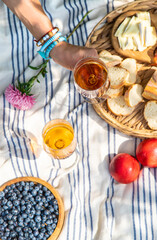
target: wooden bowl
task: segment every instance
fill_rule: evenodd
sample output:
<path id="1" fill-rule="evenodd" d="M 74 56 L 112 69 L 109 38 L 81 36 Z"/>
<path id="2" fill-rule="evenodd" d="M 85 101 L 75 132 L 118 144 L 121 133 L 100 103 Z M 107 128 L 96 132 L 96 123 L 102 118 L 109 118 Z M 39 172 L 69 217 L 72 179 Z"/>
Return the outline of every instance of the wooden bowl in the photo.
<path id="1" fill-rule="evenodd" d="M 113 26 L 111 34 L 111 39 L 113 47 L 114 48 L 116 52 L 125 57 L 128 57 L 133 58 L 139 61 L 149 63 L 154 63 L 154 51 L 157 46 L 157 42 L 154 46 L 149 47 L 142 51 L 135 51 L 127 49 L 128 50 L 122 50 L 119 46 L 118 39 L 119 38 L 115 37 L 115 33 L 118 27 L 123 21 L 126 17 L 130 17 L 141 11 L 129 11 L 119 16 Z M 157 24 L 157 14 L 153 13 L 150 11 L 151 20 L 155 18 L 154 16 L 156 16 L 156 22 Z M 151 25 L 153 26 L 154 25 L 157 30 L 157 26 L 155 26 L 155 22 L 151 21 L 152 23 Z"/>
<path id="2" fill-rule="evenodd" d="M 6 187 L 18 182 L 25 181 L 29 182 L 31 181 L 37 184 L 38 183 L 43 185 L 49 189 L 52 193 L 56 199 L 58 203 L 59 211 L 59 213 L 57 225 L 53 233 L 48 239 L 49 240 L 56 240 L 58 237 L 61 231 L 63 225 L 64 219 L 64 208 L 62 200 L 59 194 L 56 190 L 56 189 L 52 187 L 49 183 L 39 178 L 33 177 L 19 177 L 21 178 L 16 178 L 9 181 L 5 183 L 0 187 L 0 191 L 3 191 Z"/>
<path id="3" fill-rule="evenodd" d="M 157 0 L 144 0 L 140 1 L 135 1 L 122 6 L 111 12 L 99 21 L 90 34 L 87 40 L 86 45 L 87 47 L 96 48 L 98 52 L 99 52 L 105 49 L 111 53 L 116 55 L 125 56 L 122 54 L 117 52 L 113 46 L 112 41 L 112 32 L 116 22 L 122 15 L 126 14 L 126 15 L 130 12 L 134 11 L 134 13 L 137 11 L 149 11 L 157 16 Z M 157 131 L 150 129 L 143 115 L 144 107 L 147 100 L 143 103 L 140 103 L 132 113 L 128 116 L 117 116 L 110 112 L 107 106 L 106 101 L 104 103 L 98 104 L 93 105 L 94 110 L 96 111 L 98 115 L 113 127 L 126 134 L 129 135 L 142 138 L 157 138 Z M 142 86 L 145 86 L 154 71 L 153 67 L 148 62 L 144 61 L 142 62 L 137 60 L 137 66 L 138 70 L 137 75 L 141 78 L 141 82 Z M 154 25 L 156 20 L 157 21 L 155 16 L 155 20 L 153 19 Z"/>

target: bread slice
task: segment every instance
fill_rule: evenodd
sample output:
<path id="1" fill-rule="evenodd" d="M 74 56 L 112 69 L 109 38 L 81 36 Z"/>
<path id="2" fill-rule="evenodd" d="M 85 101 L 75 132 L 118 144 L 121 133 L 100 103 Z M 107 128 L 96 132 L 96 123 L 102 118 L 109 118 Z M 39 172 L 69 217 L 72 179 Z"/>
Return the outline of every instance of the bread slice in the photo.
<path id="1" fill-rule="evenodd" d="M 107 50 L 103 50 L 99 53 L 99 57 L 107 66 L 108 67 L 112 67 L 118 65 L 122 62 L 122 58 L 121 57 L 117 55 L 113 55 L 109 52 Z"/>
<path id="2" fill-rule="evenodd" d="M 121 115 L 126 116 L 130 114 L 131 114 L 131 112 L 135 109 L 133 108 L 128 106 L 125 101 L 124 96 L 118 96 L 120 97 L 109 99 L 107 99 L 107 105 L 109 109 L 113 114 L 117 115 Z"/>
<path id="3" fill-rule="evenodd" d="M 103 50 L 99 53 L 99 57 L 102 57 L 103 58 L 107 56 L 111 56 L 112 55 L 109 51 L 105 50 Z"/>
<path id="4" fill-rule="evenodd" d="M 157 101 L 153 100 L 154 101 L 148 101 L 145 106 L 144 111 L 144 117 L 147 122 L 149 127 L 154 130 L 157 130 Z"/>
<path id="5" fill-rule="evenodd" d="M 156 70 L 149 81 L 148 82 L 145 88 L 144 87 L 144 91 L 142 95 L 144 98 L 151 100 L 157 100 L 157 70 Z"/>
<path id="6" fill-rule="evenodd" d="M 116 89 L 109 88 L 106 93 L 105 96 L 107 98 L 115 98 L 122 95 L 124 90 L 124 87 L 120 87 L 122 88 Z"/>
<path id="7" fill-rule="evenodd" d="M 143 102 L 143 98 L 142 95 L 143 89 L 142 85 L 138 84 L 133 84 L 133 85 L 129 87 L 127 91 L 125 92 L 124 97 L 125 100 L 127 105 L 130 107 L 135 107 L 138 103 Z"/>
<path id="8" fill-rule="evenodd" d="M 126 58 L 125 61 L 124 59 L 120 65 L 122 67 L 126 69 L 130 74 L 129 78 L 128 79 L 125 84 L 127 86 L 129 86 L 135 83 L 136 81 L 137 69 L 136 64 L 136 60 L 131 58 Z"/>
<path id="9" fill-rule="evenodd" d="M 119 67 L 114 66 L 114 67 L 109 68 L 108 70 L 108 74 L 110 82 L 110 88 L 111 88 L 115 89 L 120 88 L 125 85 L 125 84 L 129 77 L 129 73 L 126 69 Z"/>

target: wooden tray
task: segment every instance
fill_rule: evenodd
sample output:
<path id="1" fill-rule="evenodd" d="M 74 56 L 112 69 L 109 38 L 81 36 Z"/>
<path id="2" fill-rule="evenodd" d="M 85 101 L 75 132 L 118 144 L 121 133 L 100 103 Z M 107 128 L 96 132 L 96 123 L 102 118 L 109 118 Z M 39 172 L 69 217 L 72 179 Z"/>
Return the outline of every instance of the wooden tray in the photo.
<path id="1" fill-rule="evenodd" d="M 56 199 L 58 203 L 59 211 L 59 215 L 57 224 L 56 228 L 53 233 L 48 239 L 49 240 L 56 240 L 58 237 L 61 231 L 63 225 L 64 219 L 64 208 L 63 203 L 59 194 L 49 183 L 39 178 L 33 177 L 19 177 L 21 178 L 16 178 L 5 183 L 0 187 L 0 191 L 2 191 L 6 188 L 5 187 L 13 184 L 18 182 L 25 181 L 33 181 L 35 183 L 39 183 L 43 185 L 49 189 L 52 193 Z"/>
<path id="2" fill-rule="evenodd" d="M 129 11 L 119 16 L 115 23 L 114 23 L 111 34 L 112 45 L 116 52 L 123 56 L 133 58 L 139 61 L 145 62 L 148 63 L 154 63 L 154 51 L 157 46 L 157 44 L 154 45 L 154 46 L 146 48 L 144 51 L 123 50 L 119 47 L 118 39 L 119 38 L 115 37 L 115 33 L 118 27 L 123 21 L 126 17 L 129 17 L 135 15 L 135 14 L 140 11 Z M 154 25 L 157 30 L 157 13 L 152 13 L 154 12 L 150 11 L 149 10 L 151 18 L 152 26 Z"/>
<path id="3" fill-rule="evenodd" d="M 141 1 L 135 1 L 128 4 L 120 7 L 110 13 L 103 18 L 101 20 L 94 28 L 90 34 L 87 40 L 86 45 L 88 47 L 96 48 L 98 52 L 105 49 L 114 54 L 120 55 L 114 49 L 112 44 L 111 35 L 112 29 L 116 21 L 121 15 L 126 13 L 129 11 L 150 11 L 156 14 L 157 8 L 157 0 L 143 0 Z M 100 117 L 103 119 L 113 127 L 126 134 L 142 138 L 157 138 L 157 131 L 152 130 L 148 127 L 147 123 L 144 118 L 143 113 L 144 107 L 146 102 L 139 104 L 137 108 L 128 116 L 116 116 L 108 110 L 106 102 L 102 103 L 93 105 L 93 107 Z M 138 74 L 141 78 L 141 84 L 144 86 L 147 82 L 152 74 L 154 70 L 151 64 L 138 62 Z"/>

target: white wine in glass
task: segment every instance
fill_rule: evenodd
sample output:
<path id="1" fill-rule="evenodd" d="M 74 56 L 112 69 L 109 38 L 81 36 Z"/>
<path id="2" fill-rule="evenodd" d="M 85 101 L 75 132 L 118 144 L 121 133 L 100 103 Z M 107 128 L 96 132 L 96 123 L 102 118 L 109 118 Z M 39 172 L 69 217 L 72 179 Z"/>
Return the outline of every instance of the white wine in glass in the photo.
<path id="1" fill-rule="evenodd" d="M 57 159 L 63 159 L 68 157 L 75 151 L 77 143 L 76 139 L 74 135 L 74 131 L 72 126 L 68 121 L 61 119 L 55 119 L 53 120 L 52 120 L 46 124 L 42 132 L 43 142 L 43 146 L 44 150 L 54 158 Z"/>

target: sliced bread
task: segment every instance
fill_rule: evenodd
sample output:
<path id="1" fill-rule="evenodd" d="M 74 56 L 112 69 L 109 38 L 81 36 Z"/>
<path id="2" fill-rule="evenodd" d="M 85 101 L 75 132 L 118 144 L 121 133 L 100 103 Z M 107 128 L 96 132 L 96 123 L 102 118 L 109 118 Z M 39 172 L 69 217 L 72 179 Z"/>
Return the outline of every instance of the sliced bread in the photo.
<path id="1" fill-rule="evenodd" d="M 99 58 L 108 66 L 106 67 L 112 67 L 116 65 L 119 65 L 122 61 L 123 60 L 120 56 L 116 55 L 112 55 L 111 53 L 106 50 L 102 50 L 99 54 Z"/>
<path id="2" fill-rule="evenodd" d="M 136 64 L 136 60 L 131 58 L 128 58 L 124 59 L 120 65 L 122 67 L 126 69 L 130 74 L 128 79 L 125 84 L 127 86 L 129 86 L 135 83 L 136 81 L 137 69 Z"/>
<path id="3" fill-rule="evenodd" d="M 144 87 L 144 91 L 142 95 L 144 98 L 151 100 L 157 100 L 157 70 L 156 70 L 148 82 L 145 88 Z"/>
<path id="4" fill-rule="evenodd" d="M 102 57 L 103 58 L 107 56 L 111 56 L 112 55 L 109 51 L 105 50 L 103 50 L 99 53 L 99 57 Z"/>
<path id="5" fill-rule="evenodd" d="M 124 90 L 124 87 L 120 87 L 122 88 L 116 89 L 109 88 L 106 93 L 105 96 L 107 98 L 115 98 L 122 95 Z"/>
<path id="6" fill-rule="evenodd" d="M 134 107 L 139 103 L 143 101 L 143 99 L 142 95 L 143 89 L 142 85 L 138 84 L 134 84 L 128 88 L 124 95 L 124 100 L 125 98 L 126 104 L 130 107 Z"/>
<path id="7" fill-rule="evenodd" d="M 107 105 L 109 109 L 113 114 L 117 115 L 121 115 L 126 116 L 130 114 L 131 114 L 131 112 L 135 109 L 133 108 L 128 106 L 125 101 L 124 96 L 118 96 L 120 97 L 109 99 L 107 99 Z"/>
<path id="8" fill-rule="evenodd" d="M 149 127 L 154 130 L 157 130 L 157 101 L 153 100 L 154 101 L 148 101 L 145 106 L 144 111 L 144 117 L 147 122 Z"/>
<path id="9" fill-rule="evenodd" d="M 129 73 L 126 69 L 119 67 L 115 67 L 117 66 L 113 67 L 112 67 L 108 69 L 108 74 L 110 81 L 110 88 L 111 88 L 115 89 L 120 88 L 125 85 L 125 84 L 129 77 Z"/>

